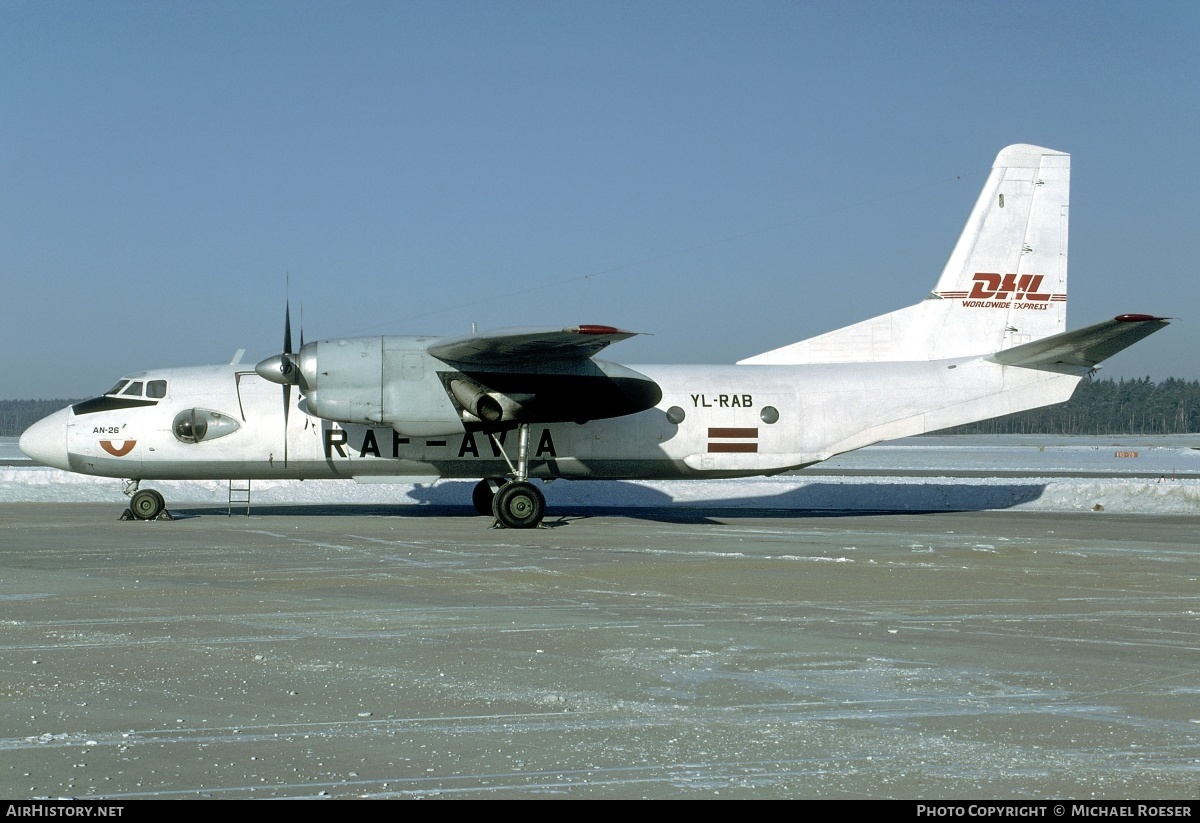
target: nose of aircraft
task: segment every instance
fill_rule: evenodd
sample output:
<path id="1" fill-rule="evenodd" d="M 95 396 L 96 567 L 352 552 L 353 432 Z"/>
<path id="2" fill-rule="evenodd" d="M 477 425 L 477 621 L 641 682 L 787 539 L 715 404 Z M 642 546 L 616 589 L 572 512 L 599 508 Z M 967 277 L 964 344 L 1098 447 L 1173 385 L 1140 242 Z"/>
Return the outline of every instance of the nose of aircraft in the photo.
<path id="1" fill-rule="evenodd" d="M 68 407 L 46 417 L 29 427 L 19 438 L 19 448 L 34 461 L 52 467 L 69 470 L 67 447 L 67 428 L 70 412 Z"/>

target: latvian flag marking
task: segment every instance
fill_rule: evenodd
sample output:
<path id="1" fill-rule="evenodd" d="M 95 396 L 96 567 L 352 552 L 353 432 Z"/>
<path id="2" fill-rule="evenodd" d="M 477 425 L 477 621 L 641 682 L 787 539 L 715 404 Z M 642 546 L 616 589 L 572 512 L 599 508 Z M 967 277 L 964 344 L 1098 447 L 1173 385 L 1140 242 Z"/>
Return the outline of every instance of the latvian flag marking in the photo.
<path id="1" fill-rule="evenodd" d="M 709 441 L 708 446 L 708 453 L 756 453 L 758 449 L 758 428 L 731 428 L 709 427 L 708 432 Z M 731 442 L 714 442 L 716 441 L 733 441 Z"/>

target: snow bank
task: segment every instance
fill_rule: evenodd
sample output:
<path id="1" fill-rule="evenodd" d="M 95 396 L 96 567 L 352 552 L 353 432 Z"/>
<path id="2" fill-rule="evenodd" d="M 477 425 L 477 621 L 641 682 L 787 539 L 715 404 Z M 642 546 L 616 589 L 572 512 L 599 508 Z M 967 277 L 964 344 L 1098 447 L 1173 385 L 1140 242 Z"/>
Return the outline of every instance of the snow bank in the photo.
<path id="1" fill-rule="evenodd" d="M 648 507 L 673 505 L 693 507 L 790 510 L 929 511 L 1012 509 L 1040 511 L 1092 511 L 1098 506 L 1109 512 L 1172 514 L 1200 514 L 1200 480 L 1090 479 L 1059 478 L 835 477 L 796 477 L 701 481 L 557 481 L 543 486 L 550 507 Z M 253 481 L 253 504 L 316 504 L 469 505 L 473 481 L 443 480 L 428 485 L 400 484 L 358 484 L 351 481 Z M 54 469 L 30 466 L 0 468 L 0 502 L 96 502 L 119 504 L 124 501 L 119 480 L 78 475 Z M 157 481 L 150 485 L 162 492 L 172 507 L 190 504 L 226 506 L 229 484 L 221 481 Z"/>

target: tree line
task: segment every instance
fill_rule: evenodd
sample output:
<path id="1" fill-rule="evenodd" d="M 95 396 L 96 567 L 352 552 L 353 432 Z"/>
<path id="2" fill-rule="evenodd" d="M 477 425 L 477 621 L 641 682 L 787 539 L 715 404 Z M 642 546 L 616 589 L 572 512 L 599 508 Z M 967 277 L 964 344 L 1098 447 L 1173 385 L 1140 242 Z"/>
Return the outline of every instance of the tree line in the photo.
<path id="1" fill-rule="evenodd" d="M 66 406 L 81 402 L 80 400 L 53 399 L 49 400 L 0 400 L 0 436 L 12 437 L 18 436 L 27 428 L 38 420 Z"/>
<path id="2" fill-rule="evenodd" d="M 1143 379 L 1086 379 L 1081 382 L 1072 398 L 1064 404 L 1009 415 L 945 430 L 953 434 L 1052 434 L 1075 435 L 1170 434 L 1200 432 L 1200 381 L 1169 378 L 1156 384 L 1147 376 Z M 55 400 L 0 400 L 0 436 L 17 436 L 36 420 L 79 400 Z"/>
<path id="3" fill-rule="evenodd" d="M 1143 379 L 1086 379 L 1081 382 L 1070 400 L 1059 405 L 1012 414 L 946 430 L 950 434 L 1052 434 L 1075 435 L 1168 434 L 1200 432 L 1200 381 L 1169 378 L 1157 383 L 1147 377 Z"/>

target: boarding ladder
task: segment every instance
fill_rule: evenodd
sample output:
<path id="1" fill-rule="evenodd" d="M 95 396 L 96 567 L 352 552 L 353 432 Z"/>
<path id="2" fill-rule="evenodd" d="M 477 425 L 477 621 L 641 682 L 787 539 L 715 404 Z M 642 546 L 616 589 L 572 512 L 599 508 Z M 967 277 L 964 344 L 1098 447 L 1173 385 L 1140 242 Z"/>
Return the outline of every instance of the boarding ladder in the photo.
<path id="1" fill-rule="evenodd" d="M 251 480 L 244 480 L 234 481 L 232 478 L 229 482 L 228 505 L 227 516 L 232 516 L 232 509 L 235 505 L 239 506 L 245 505 L 245 515 L 249 517 L 250 511 Z"/>

